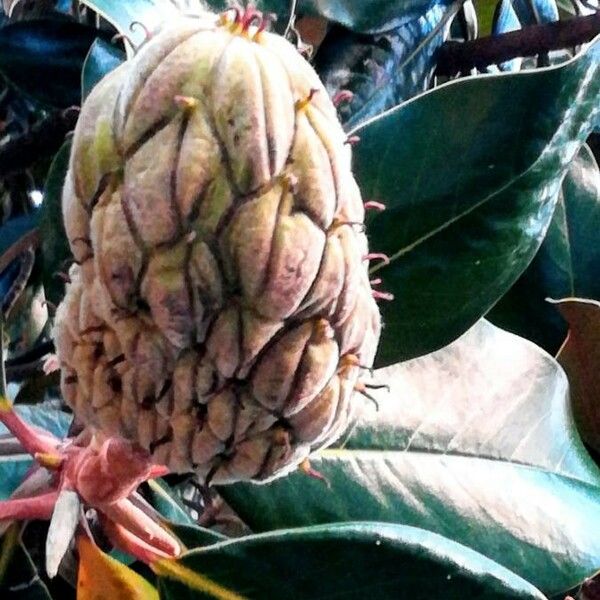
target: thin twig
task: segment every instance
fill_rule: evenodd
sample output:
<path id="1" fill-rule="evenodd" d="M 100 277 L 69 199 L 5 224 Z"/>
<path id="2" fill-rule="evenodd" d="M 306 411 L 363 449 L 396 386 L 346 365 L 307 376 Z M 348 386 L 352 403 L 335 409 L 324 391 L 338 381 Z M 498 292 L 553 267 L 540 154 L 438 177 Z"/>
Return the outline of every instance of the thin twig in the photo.
<path id="1" fill-rule="evenodd" d="M 5 362 L 4 330 L 4 320 L 1 314 L 0 316 L 0 350 L 1 348 L 0 357 L 0 395 L 4 398 L 8 398 L 6 377 Z"/>
<path id="2" fill-rule="evenodd" d="M 290 16 L 285 30 L 283 35 L 286 39 L 291 30 L 294 25 L 297 7 L 297 0 L 291 0 Z"/>
<path id="3" fill-rule="evenodd" d="M 472 68 L 483 69 L 490 65 L 502 63 L 513 58 L 531 56 L 580 45 L 589 42 L 600 33 L 600 12 L 591 15 L 576 17 L 571 19 L 526 27 L 520 30 L 509 32 L 501 35 L 464 42 L 449 41 L 441 47 L 438 59 L 437 75 L 449 76 L 469 72 Z"/>

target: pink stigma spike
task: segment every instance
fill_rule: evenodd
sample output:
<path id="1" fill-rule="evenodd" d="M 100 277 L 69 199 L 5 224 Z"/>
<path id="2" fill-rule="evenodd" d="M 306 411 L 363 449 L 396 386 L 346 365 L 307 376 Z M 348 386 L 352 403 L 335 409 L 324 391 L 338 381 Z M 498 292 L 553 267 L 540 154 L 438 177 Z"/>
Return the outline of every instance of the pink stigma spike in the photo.
<path id="1" fill-rule="evenodd" d="M 256 8 L 253 4 L 249 4 L 242 15 L 241 20 L 242 31 L 246 32 L 255 22 L 259 23 L 262 22 L 262 15 Z"/>
<path id="2" fill-rule="evenodd" d="M 276 22 L 277 18 L 277 15 L 273 13 L 268 13 L 263 15 L 255 37 L 257 36 L 269 28 L 272 23 Z"/>
<path id="3" fill-rule="evenodd" d="M 332 97 L 332 102 L 337 109 L 340 105 L 344 103 L 350 102 L 354 99 L 354 94 L 349 90 L 340 90 Z"/>
<path id="4" fill-rule="evenodd" d="M 383 253 L 369 253 L 363 257 L 364 262 L 365 261 L 380 260 L 385 264 L 383 265 L 389 265 L 391 261 L 388 255 Z"/>
<path id="5" fill-rule="evenodd" d="M 376 290 L 372 290 L 372 294 L 375 299 L 376 300 L 393 301 L 394 299 L 394 295 L 390 293 L 378 291 Z"/>
<path id="6" fill-rule="evenodd" d="M 345 140 L 344 144 L 352 145 L 356 145 L 360 140 L 360 137 L 355 135 L 354 136 L 350 136 Z"/>
<path id="7" fill-rule="evenodd" d="M 370 281 L 370 285 L 373 286 L 377 286 L 381 284 L 382 283 L 382 279 L 380 278 L 376 278 L 371 280 Z"/>
<path id="8" fill-rule="evenodd" d="M 226 21 L 229 17 L 230 13 L 233 13 L 233 24 L 239 24 L 242 18 L 241 11 L 239 7 L 230 7 L 224 11 L 221 15 L 222 19 Z"/>
<path id="9" fill-rule="evenodd" d="M 386 206 L 382 203 L 377 201 L 373 201 L 372 200 L 365 202 L 364 205 L 365 210 L 374 209 L 379 211 L 383 211 L 386 210 Z"/>

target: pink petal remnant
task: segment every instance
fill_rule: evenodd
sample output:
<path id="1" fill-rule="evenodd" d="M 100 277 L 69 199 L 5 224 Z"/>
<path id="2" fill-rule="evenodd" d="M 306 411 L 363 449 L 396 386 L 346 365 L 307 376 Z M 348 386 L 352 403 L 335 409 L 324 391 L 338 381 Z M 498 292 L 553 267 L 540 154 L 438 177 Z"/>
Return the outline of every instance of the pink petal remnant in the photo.
<path id="1" fill-rule="evenodd" d="M 0 398 L 0 420 L 7 428 L 19 441 L 27 452 L 33 456 L 37 453 L 52 454 L 60 442 L 57 438 L 55 444 L 49 441 L 52 437 L 50 433 L 44 438 L 32 427 L 22 420 L 12 408 L 12 406 L 8 400 L 4 398 Z"/>
<path id="2" fill-rule="evenodd" d="M 31 519 L 49 520 L 52 514 L 57 499 L 59 494 L 58 491 L 54 491 L 27 498 L 12 499 L 5 501 L 0 501 L 0 520 L 11 520 L 16 519 L 20 520 Z"/>
<path id="3" fill-rule="evenodd" d="M 142 482 L 154 477 L 168 474 L 168 468 L 152 463 L 148 452 L 128 441 L 118 438 L 106 438 L 81 436 L 77 439 L 59 440 L 46 431 L 36 429 L 21 419 L 7 399 L 0 399 L 0 420 L 11 432 L 38 463 L 38 468 L 54 474 L 49 477 L 49 490 L 29 497 L 16 497 L 0 502 L 0 520 L 50 519 L 62 490 L 73 490 L 85 505 L 96 510 L 107 527 L 107 534 L 117 547 L 146 562 L 152 562 L 160 558 L 177 556 L 183 551 L 180 542 L 157 522 L 133 504 L 128 498 Z"/>
<path id="4" fill-rule="evenodd" d="M 42 368 L 45 375 L 48 375 L 56 371 L 60 368 L 60 364 L 58 358 L 56 354 L 51 354 L 45 361 Z"/>

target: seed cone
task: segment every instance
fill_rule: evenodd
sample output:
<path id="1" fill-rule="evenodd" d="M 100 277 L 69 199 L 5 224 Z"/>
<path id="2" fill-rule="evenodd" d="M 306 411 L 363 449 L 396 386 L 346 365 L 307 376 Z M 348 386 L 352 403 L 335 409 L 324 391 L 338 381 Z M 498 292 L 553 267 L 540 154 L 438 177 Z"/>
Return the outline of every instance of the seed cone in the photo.
<path id="1" fill-rule="evenodd" d="M 315 72 L 286 40 L 224 17 L 204 20 L 186 19 L 147 42 L 135 57 L 101 80 L 84 104 L 75 135 L 63 199 L 65 226 L 76 263 L 70 271 L 71 282 L 57 315 L 55 337 L 62 370 L 62 392 L 80 420 L 106 434 L 129 438 L 151 452 L 154 461 L 178 472 L 195 471 L 206 481 L 265 480 L 294 468 L 311 450 L 331 443 L 344 431 L 351 415 L 354 387 L 361 368 L 372 364 L 380 329 L 379 312 L 371 294 L 366 262 L 367 242 L 360 226 L 364 218 L 362 199 L 350 169 L 351 155 L 334 108 Z"/>

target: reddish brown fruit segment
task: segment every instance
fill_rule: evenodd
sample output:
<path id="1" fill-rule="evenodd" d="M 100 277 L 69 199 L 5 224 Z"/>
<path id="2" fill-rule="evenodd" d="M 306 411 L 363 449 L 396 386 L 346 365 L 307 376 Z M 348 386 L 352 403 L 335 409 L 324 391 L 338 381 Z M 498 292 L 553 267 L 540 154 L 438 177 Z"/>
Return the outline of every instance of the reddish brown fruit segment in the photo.
<path id="1" fill-rule="evenodd" d="M 107 76 L 91 93 L 83 107 L 75 135 L 63 200 L 66 230 L 79 264 L 71 268 L 67 296 L 57 311 L 56 342 L 64 395 L 81 421 L 103 435 L 131 439 L 172 471 L 195 471 L 204 482 L 225 483 L 246 479 L 266 480 L 294 469 L 312 450 L 335 441 L 351 417 L 358 368 L 344 366 L 344 356 L 355 356 L 359 365 L 371 366 L 380 332 L 379 314 L 369 283 L 367 258 L 383 258 L 369 253 L 364 227 L 364 204 L 351 170 L 351 149 L 333 104 L 314 70 L 285 39 L 265 31 L 266 20 L 258 11 L 233 9 L 218 18 L 184 19 L 147 40 L 134 58 Z"/>

